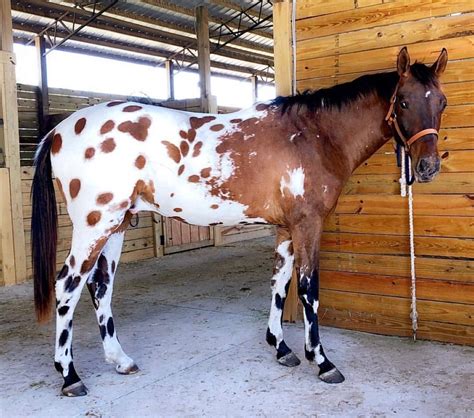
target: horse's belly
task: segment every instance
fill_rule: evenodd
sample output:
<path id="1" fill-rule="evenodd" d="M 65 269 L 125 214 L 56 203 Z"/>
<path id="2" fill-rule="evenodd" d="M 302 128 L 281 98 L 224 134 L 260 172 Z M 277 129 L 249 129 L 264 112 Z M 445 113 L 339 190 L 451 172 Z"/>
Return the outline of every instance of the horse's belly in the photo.
<path id="1" fill-rule="evenodd" d="M 154 200 L 154 206 L 140 198 L 136 205 L 138 210 L 154 210 L 166 217 L 172 217 L 186 222 L 190 224 L 203 226 L 214 225 L 222 225 L 229 226 L 245 222 L 249 223 L 260 222 L 265 222 L 264 218 L 252 218 L 246 215 L 247 206 L 239 202 L 216 195 L 213 195 L 208 187 L 202 183 L 192 183 L 180 178 L 175 178 L 169 177 L 159 177 L 153 180 L 155 188 Z"/>

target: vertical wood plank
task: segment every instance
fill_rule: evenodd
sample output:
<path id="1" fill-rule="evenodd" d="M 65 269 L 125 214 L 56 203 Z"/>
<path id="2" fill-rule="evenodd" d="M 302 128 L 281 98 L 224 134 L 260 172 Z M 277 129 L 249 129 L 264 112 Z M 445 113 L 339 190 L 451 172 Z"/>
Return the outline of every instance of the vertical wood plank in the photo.
<path id="1" fill-rule="evenodd" d="M 0 164 L 7 168 L 3 171 L 4 193 L 9 200 L 1 204 L 2 216 L 0 235 L 2 250 L 2 263 L 14 262 L 14 271 L 3 279 L 6 284 L 18 283 L 26 279 L 26 264 L 25 241 L 23 224 L 19 145 L 18 110 L 16 88 L 15 63 L 15 57 L 13 53 L 13 45 L 11 11 L 10 1 L 0 1 L 0 118 L 3 122 L 0 126 Z M 7 256 L 13 257 L 7 260 Z M 1 270 L 5 273 L 5 268 Z"/>
<path id="2" fill-rule="evenodd" d="M 274 4 L 273 20 L 274 24 L 274 53 L 275 79 L 276 91 L 277 95 L 290 95 L 292 92 L 292 38 L 291 15 L 292 15 L 291 4 L 290 0 L 284 0 Z M 298 316 L 298 308 L 299 304 L 296 290 L 297 284 L 296 275 L 293 271 L 289 292 L 286 302 L 283 316 L 283 320 L 293 322 L 297 320 Z"/>
<path id="3" fill-rule="evenodd" d="M 288 0 L 274 2 L 273 10 L 274 34 L 273 38 L 274 42 L 274 57 L 275 77 L 276 95 L 289 95 L 292 91 L 292 46 L 291 13 L 291 2 Z"/>

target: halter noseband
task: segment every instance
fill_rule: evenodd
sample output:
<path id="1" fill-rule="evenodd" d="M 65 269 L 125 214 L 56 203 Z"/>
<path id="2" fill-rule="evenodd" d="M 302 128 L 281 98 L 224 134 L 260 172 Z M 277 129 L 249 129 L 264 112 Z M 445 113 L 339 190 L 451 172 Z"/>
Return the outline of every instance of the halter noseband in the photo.
<path id="1" fill-rule="evenodd" d="M 413 135 L 408 139 L 404 136 L 401 130 L 397 120 L 397 116 L 395 112 L 395 105 L 397 98 L 397 93 L 400 85 L 399 81 L 396 86 L 395 90 L 391 97 L 390 102 L 390 106 L 385 119 L 390 126 L 394 125 L 396 131 L 400 138 L 404 143 L 405 147 L 409 150 L 410 146 L 415 142 L 421 138 L 427 135 L 432 134 L 438 136 L 439 134 L 437 130 L 433 128 L 424 129 Z"/>

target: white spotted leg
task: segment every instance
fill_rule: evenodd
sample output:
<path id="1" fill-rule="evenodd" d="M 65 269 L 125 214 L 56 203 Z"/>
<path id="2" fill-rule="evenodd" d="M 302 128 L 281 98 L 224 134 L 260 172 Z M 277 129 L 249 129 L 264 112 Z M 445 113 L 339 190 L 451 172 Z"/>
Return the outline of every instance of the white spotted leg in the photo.
<path id="1" fill-rule="evenodd" d="M 300 361 L 297 357 L 286 344 L 283 338 L 282 319 L 284 306 L 287 295 L 292 273 L 294 261 L 293 247 L 290 235 L 286 229 L 279 227 L 277 230 L 277 241 L 274 264 L 273 275 L 271 283 L 272 291 L 272 299 L 266 339 L 268 343 L 276 348 L 277 352 L 277 359 L 279 363 L 285 366 L 292 367 L 299 365 Z"/>
<path id="2" fill-rule="evenodd" d="M 121 374 L 129 374 L 136 373 L 139 369 L 133 360 L 124 352 L 118 339 L 111 308 L 114 280 L 121 253 L 124 237 L 123 231 L 111 235 L 103 249 L 92 272 L 89 277 L 87 284 L 94 305 L 103 345 L 106 361 L 116 365 L 116 371 Z"/>
<path id="3" fill-rule="evenodd" d="M 301 221 L 292 231 L 295 253 L 295 260 L 296 268 L 299 280 L 298 285 L 298 293 L 303 306 L 305 329 L 305 356 L 311 362 L 316 361 L 319 368 L 319 378 L 327 383 L 340 383 L 344 381 L 344 377 L 325 354 L 320 340 L 318 318 L 319 296 L 319 261 L 320 241 L 322 229 L 322 219 L 315 216 Z"/>
<path id="4" fill-rule="evenodd" d="M 64 384 L 62 388 L 62 393 L 67 396 L 82 396 L 87 394 L 87 389 L 78 376 L 73 365 L 72 343 L 73 333 L 73 319 L 74 311 L 79 300 L 81 292 L 101 250 L 107 240 L 107 233 L 96 228 L 74 228 L 73 233 L 71 252 L 57 278 L 55 287 L 56 293 L 56 329 L 55 366 L 56 370 L 61 373 L 64 379 Z"/>

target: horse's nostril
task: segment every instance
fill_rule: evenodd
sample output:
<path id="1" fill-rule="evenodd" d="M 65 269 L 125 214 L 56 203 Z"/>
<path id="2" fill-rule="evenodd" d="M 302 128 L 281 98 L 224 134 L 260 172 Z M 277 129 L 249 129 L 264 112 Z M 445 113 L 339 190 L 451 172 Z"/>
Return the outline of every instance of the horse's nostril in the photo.
<path id="1" fill-rule="evenodd" d="M 429 167 L 429 164 L 427 160 L 425 159 L 421 159 L 418 166 L 418 171 L 421 173 L 425 172 Z"/>

